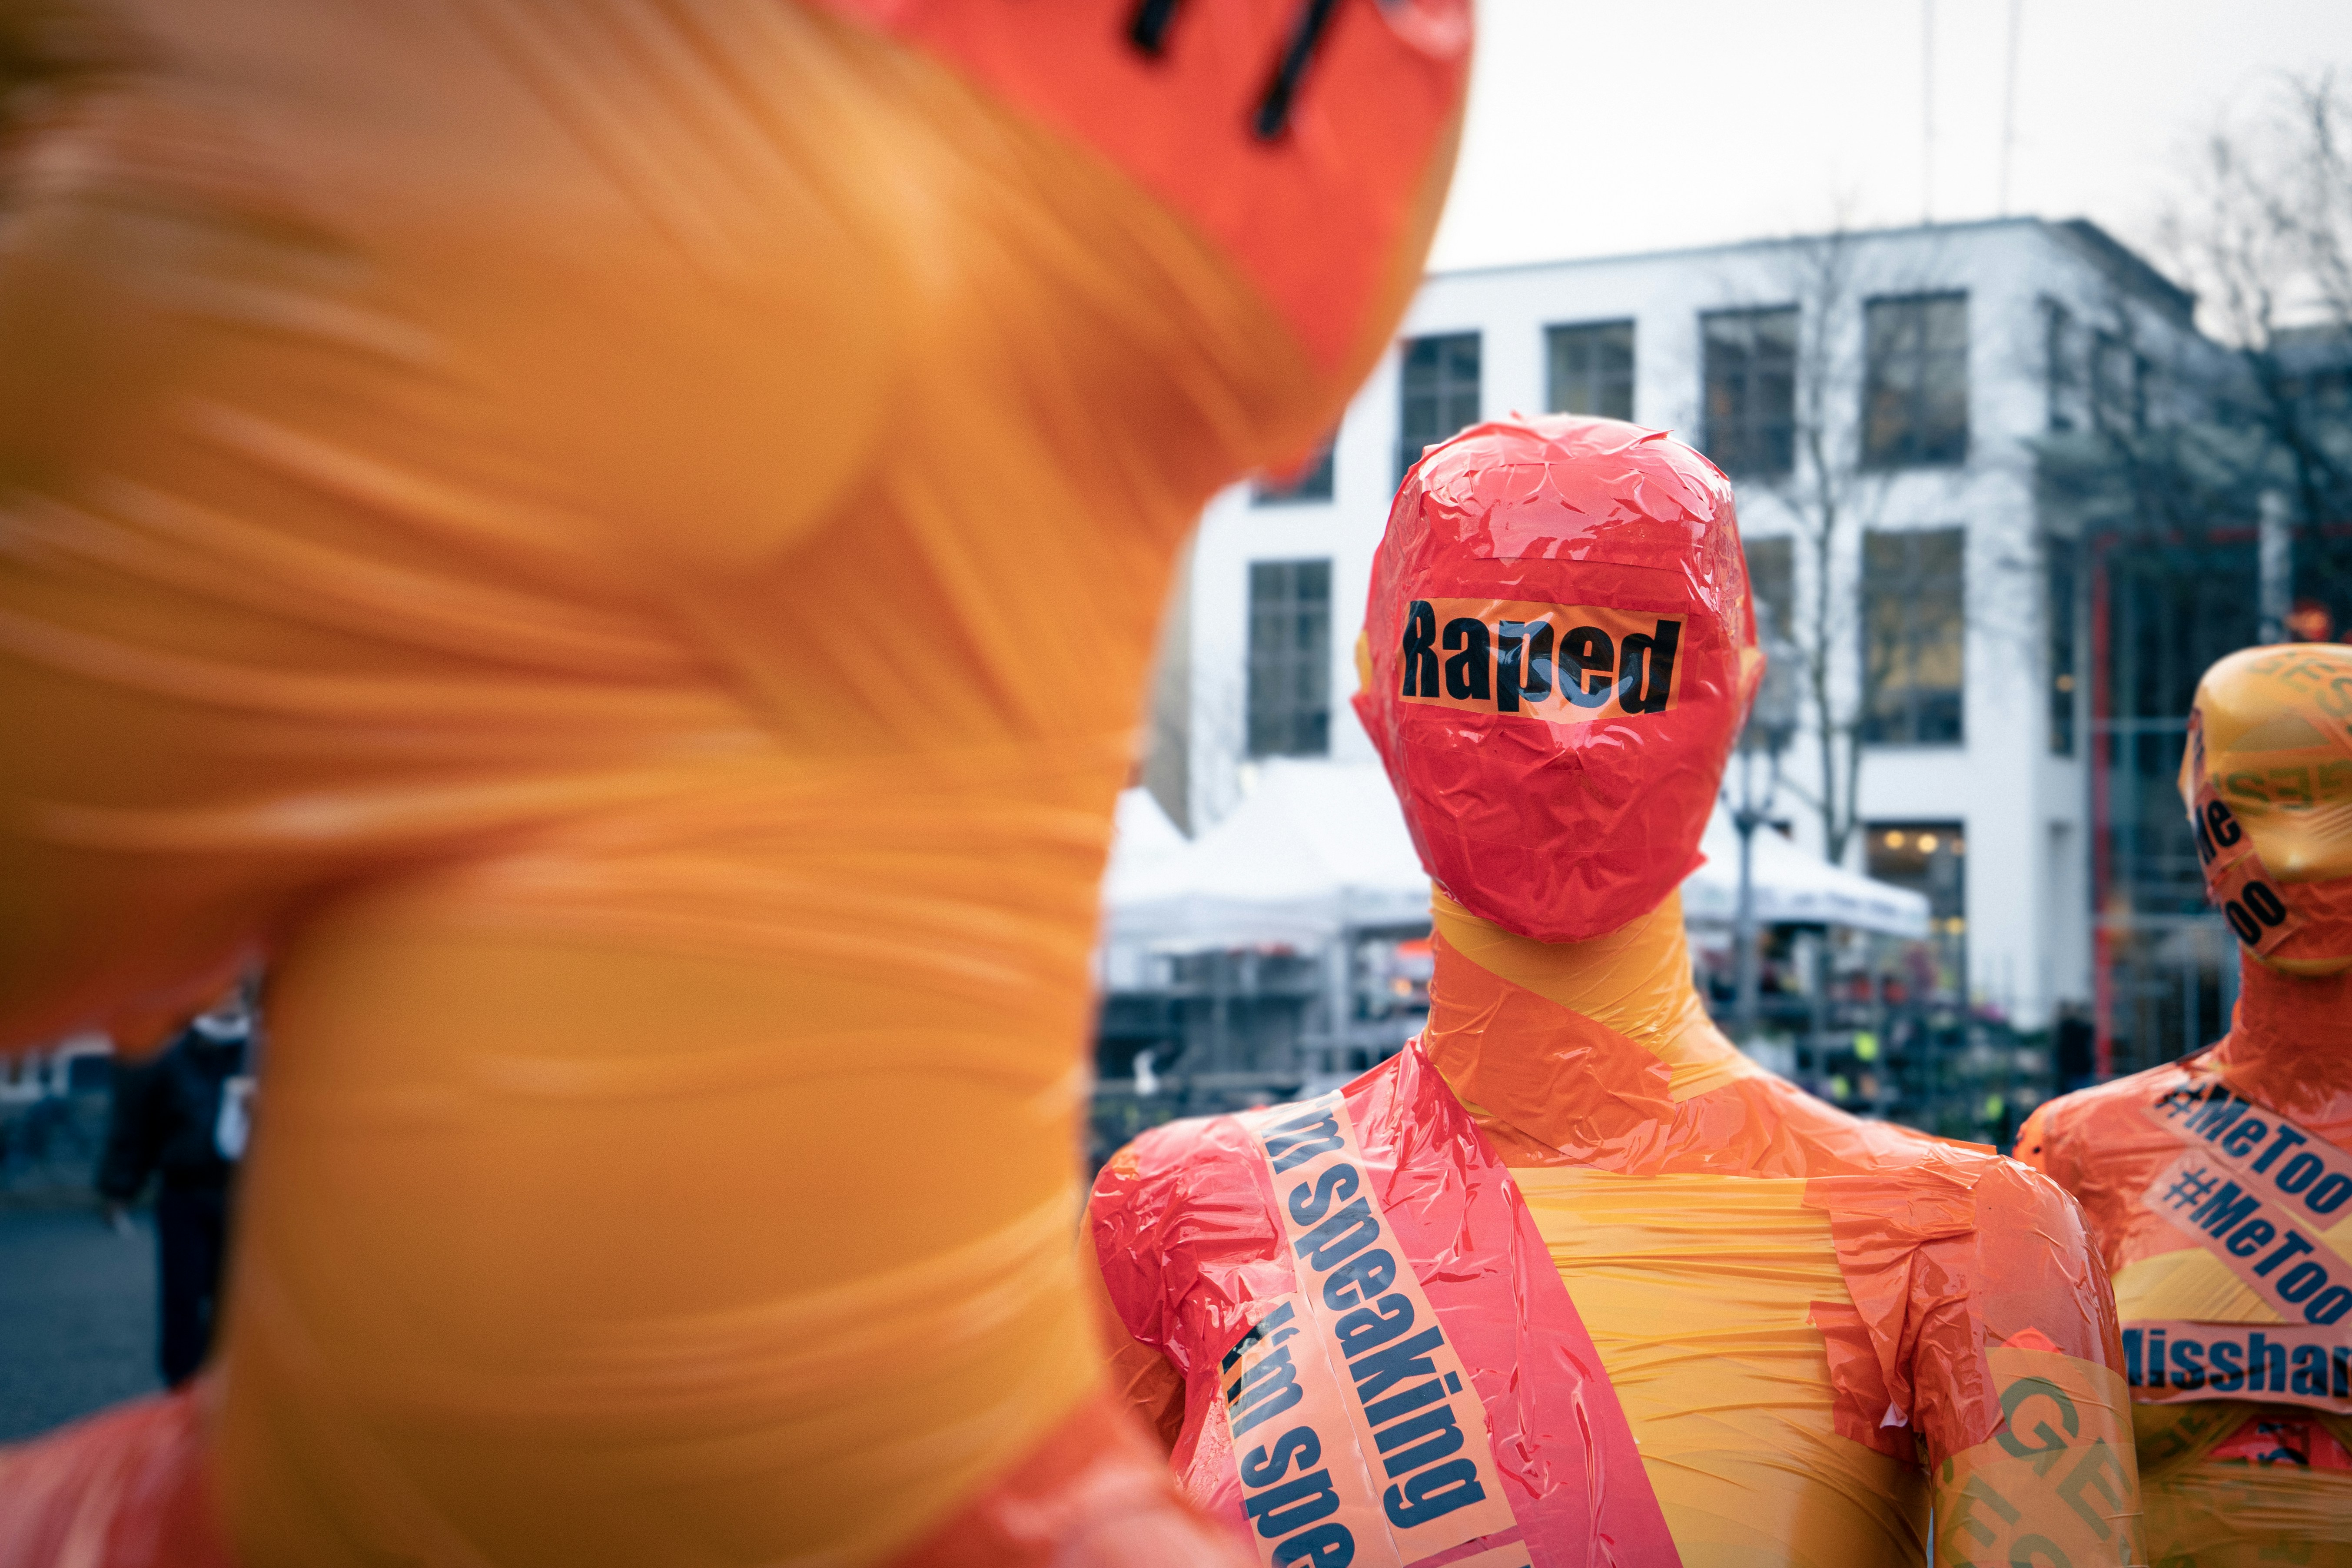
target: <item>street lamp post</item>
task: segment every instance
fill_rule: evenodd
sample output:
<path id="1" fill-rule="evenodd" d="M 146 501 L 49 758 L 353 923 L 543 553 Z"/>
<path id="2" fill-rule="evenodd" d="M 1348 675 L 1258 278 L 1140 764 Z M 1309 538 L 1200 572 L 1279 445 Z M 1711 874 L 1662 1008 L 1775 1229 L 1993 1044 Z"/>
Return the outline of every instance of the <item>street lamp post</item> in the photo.
<path id="1" fill-rule="evenodd" d="M 1735 1029 L 1740 1047 L 1752 1052 L 1759 1034 L 1759 960 L 1753 881 L 1753 845 L 1755 830 L 1768 820 L 1779 783 L 1780 758 L 1798 728 L 1793 651 L 1778 647 L 1769 648 L 1766 672 L 1738 742 L 1737 792 L 1727 790 L 1726 798 L 1740 844 L 1738 888 L 1734 935 L 1737 988 Z M 1759 786 L 1758 776 L 1759 761 L 1764 773 Z"/>

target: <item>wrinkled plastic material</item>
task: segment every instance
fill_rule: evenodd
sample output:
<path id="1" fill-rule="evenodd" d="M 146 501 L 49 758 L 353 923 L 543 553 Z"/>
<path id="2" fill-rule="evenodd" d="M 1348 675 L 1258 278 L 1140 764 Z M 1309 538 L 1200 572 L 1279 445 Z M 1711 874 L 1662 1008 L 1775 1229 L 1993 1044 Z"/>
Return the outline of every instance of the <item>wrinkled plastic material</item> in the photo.
<path id="1" fill-rule="evenodd" d="M 2270 965 L 2291 973 L 2325 973 L 2352 965 L 2352 648 L 2325 644 L 2292 644 L 2245 648 L 2217 662 L 2200 680 L 2180 781 L 2210 897 L 2243 945 Z"/>
<path id="2" fill-rule="evenodd" d="M 1564 416 L 1481 424 L 1428 452 L 1403 481 L 1373 564 L 1365 626 L 1370 673 L 1355 705 L 1394 783 L 1416 846 L 1436 885 L 1467 908 L 1523 935 L 1562 942 L 1598 936 L 1655 907 L 1693 868 L 1718 777 L 1761 668 L 1729 482 L 1693 449 L 1664 434 L 1613 421 Z"/>
<path id="3" fill-rule="evenodd" d="M 1342 4 L 1304 41 L 1289 0 L 1203 0 L 1170 7 L 1154 55 L 1121 34 L 1138 7 L 725 0 L 688 6 L 538 0 L 114 0 L 1 9 L 12 138 L 0 265 L 0 1037 L 16 1043 L 194 1005 L 257 951 L 270 958 L 273 1052 L 241 1196 L 222 1405 L 200 1446 L 241 1562 L 849 1563 L 966 1552 L 992 1561 L 1168 1562 L 1199 1554 L 1169 1483 L 1109 1438 L 1071 1238 L 1096 889 L 1172 552 L 1207 494 L 1326 431 L 1413 288 L 1444 184 L 1465 64 L 1461 5 Z M 0 1479 L 0 1540 L 42 1539 L 72 1488 L 6 1492 L 102 1450 L 110 1426 L 10 1457 Z M 1294 41 L 1304 69 L 1270 138 L 1251 121 Z M 1126 1485 L 1127 1535 L 1087 1525 Z"/>
<path id="4" fill-rule="evenodd" d="M 2282 973 L 2246 953 L 2233 1028 L 2217 1046 L 2175 1063 L 2070 1095 L 2041 1107 L 2020 1131 L 2019 1152 L 2079 1197 L 2110 1269 L 2125 1332 L 2152 1561 L 2234 1568 L 2283 1560 L 2340 1568 L 2352 1563 L 2352 1458 L 2339 1458 L 2352 1445 L 2352 1294 L 2330 1295 L 2352 1284 L 2352 1205 L 2322 1184 L 2352 1168 L 2352 973 L 2305 978 Z"/>
<path id="5" fill-rule="evenodd" d="M 1256 1388 L 1232 1382 L 1239 1366 L 1229 1353 L 1258 1324 L 1288 1330 L 1302 1314 L 1281 1310 L 1303 1289 L 1326 1288 L 1340 1264 L 1384 1257 L 1393 1244 L 1436 1317 L 1444 1343 L 1413 1350 L 1432 1364 L 1413 1379 L 1376 1386 L 1368 1403 L 1349 1396 L 1376 1373 L 1306 1363 L 1312 1330 L 1288 1340 L 1299 1355 L 1298 1381 L 1329 1385 L 1343 1408 L 1426 1390 L 1434 1402 L 1451 1354 L 1477 1396 L 1507 1522 L 1454 1544 L 1485 1552 L 1519 1540 L 1537 1568 L 1612 1563 L 1668 1564 L 1675 1559 L 1616 1402 L 1523 1201 L 1475 1128 L 1415 1047 L 1337 1095 L 1360 1146 L 1364 1196 L 1384 1230 L 1318 1271 L 1316 1242 L 1286 1235 L 1285 1210 L 1323 1220 L 1357 1188 L 1312 1180 L 1312 1165 L 1281 1166 L 1321 1124 L 1325 1102 L 1170 1125 L 1145 1134 L 1118 1154 L 1097 1179 L 1090 1219 L 1117 1338 L 1151 1353 L 1181 1382 L 1181 1412 L 1162 1426 L 1186 1491 L 1270 1556 L 1305 1531 L 1253 1528 L 1269 1514 L 1259 1500 L 1280 1481 L 1246 1461 L 1294 1428 L 1312 1431 L 1325 1468 L 1365 1468 L 1377 1477 L 1405 1439 L 1380 1440 L 1432 1407 L 1417 1403 L 1360 1438 L 1340 1422 L 1307 1423 L 1311 1400 L 1257 1420 Z M 1350 1540 L 1352 1560 L 1368 1567 L 1414 1561 L 1370 1538 Z M 1393 1344 L 1370 1321 L 1357 1369 Z M 1349 1295 L 1343 1304 L 1394 1313 L 1374 1287 Z M 1145 1379 L 1147 1411 L 1167 1396 Z"/>

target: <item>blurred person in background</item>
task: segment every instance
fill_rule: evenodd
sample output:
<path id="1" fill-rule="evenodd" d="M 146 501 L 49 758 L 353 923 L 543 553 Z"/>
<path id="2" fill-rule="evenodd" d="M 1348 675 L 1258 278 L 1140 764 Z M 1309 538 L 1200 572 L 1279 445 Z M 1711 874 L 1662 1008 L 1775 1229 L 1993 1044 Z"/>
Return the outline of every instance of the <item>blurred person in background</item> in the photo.
<path id="1" fill-rule="evenodd" d="M 95 1184 L 118 1227 L 125 1226 L 124 1211 L 156 1179 L 155 1214 L 160 1289 L 158 1366 L 166 1384 L 176 1387 L 198 1371 L 213 1342 L 225 1251 L 229 1189 L 247 1142 L 251 1085 L 252 1013 L 241 986 L 229 991 L 192 1021 L 164 1050 L 148 1061 L 119 1061 L 114 1073 L 109 1130 Z"/>
<path id="2" fill-rule="evenodd" d="M 2090 1086 L 2096 1079 L 2095 1026 L 2080 1003 L 2062 1003 L 2053 1031 L 2054 1063 L 2061 1092 L 2070 1092 Z"/>

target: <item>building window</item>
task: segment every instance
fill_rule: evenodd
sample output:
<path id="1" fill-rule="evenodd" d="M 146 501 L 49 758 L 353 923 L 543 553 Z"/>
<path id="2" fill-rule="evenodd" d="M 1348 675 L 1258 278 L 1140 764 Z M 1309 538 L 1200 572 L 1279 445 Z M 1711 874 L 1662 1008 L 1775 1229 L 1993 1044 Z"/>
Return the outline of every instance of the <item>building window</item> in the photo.
<path id="1" fill-rule="evenodd" d="M 1551 327 L 1547 330 L 1549 367 L 1549 411 L 1627 420 L 1633 418 L 1635 323 L 1622 321 Z"/>
<path id="2" fill-rule="evenodd" d="M 2045 424 L 2050 433 L 2066 433 L 2075 428 L 2079 393 L 2074 328 L 2070 312 L 2055 300 L 2042 300 L 2044 316 Z"/>
<path id="3" fill-rule="evenodd" d="M 1956 529 L 1868 532 L 1864 540 L 1864 668 L 1867 698 L 1862 731 L 1866 742 L 1894 745 L 1954 745 L 1963 742 L 1964 614 L 1964 531 Z"/>
<path id="4" fill-rule="evenodd" d="M 1955 999 L 1965 994 L 1967 968 L 1965 868 L 1967 848 L 1961 822 L 1874 821 L 1864 826 L 1864 865 L 1870 878 L 1924 894 L 1928 900 L 1932 946 L 1937 961 L 1936 994 Z"/>
<path id="5" fill-rule="evenodd" d="M 1769 657 L 1782 657 L 1779 650 L 1792 642 L 1794 599 L 1793 538 L 1784 536 L 1748 540 L 1745 544 L 1750 591 L 1755 607 L 1759 641 Z"/>
<path id="6" fill-rule="evenodd" d="M 2046 542 L 2049 687 L 2049 752 L 2054 755 L 2070 757 L 2075 755 L 2078 675 L 2077 623 L 2079 546 L 2073 541 L 2052 539 Z"/>
<path id="7" fill-rule="evenodd" d="M 1322 755 L 1328 752 L 1329 710 L 1330 561 L 1255 562 L 1251 565 L 1247 689 L 1247 752 L 1251 757 Z"/>
<path id="8" fill-rule="evenodd" d="M 2112 334 L 2097 333 L 2093 350 L 2092 398 L 2094 416 L 2101 428 L 2111 431 L 2137 431 L 2146 428 L 2146 363 L 2129 343 Z"/>
<path id="9" fill-rule="evenodd" d="M 1261 476 L 1252 486 L 1253 505 L 1277 505 L 1307 502 L 1328 502 L 1334 498 L 1334 437 L 1323 443 L 1318 452 L 1294 474 Z"/>
<path id="10" fill-rule="evenodd" d="M 1476 331 L 1411 339 L 1403 343 L 1397 472 L 1399 482 L 1428 447 L 1443 441 L 1479 420 L 1481 341 Z"/>
<path id="11" fill-rule="evenodd" d="M 1969 436 L 1968 305 L 1964 293 L 1871 300 L 1865 307 L 1865 376 L 1864 462 L 1872 468 L 1957 463 L 1966 460 Z"/>
<path id="12" fill-rule="evenodd" d="M 1795 364 L 1799 314 L 1795 307 L 1708 312 L 1702 316 L 1705 451 L 1727 474 L 1786 474 L 1793 466 Z"/>
<path id="13" fill-rule="evenodd" d="M 1958 822 L 1872 822 L 1866 826 L 1865 867 L 1870 877 L 1927 895 L 1932 918 L 1938 928 L 1965 918 L 1965 845 L 1963 825 Z"/>

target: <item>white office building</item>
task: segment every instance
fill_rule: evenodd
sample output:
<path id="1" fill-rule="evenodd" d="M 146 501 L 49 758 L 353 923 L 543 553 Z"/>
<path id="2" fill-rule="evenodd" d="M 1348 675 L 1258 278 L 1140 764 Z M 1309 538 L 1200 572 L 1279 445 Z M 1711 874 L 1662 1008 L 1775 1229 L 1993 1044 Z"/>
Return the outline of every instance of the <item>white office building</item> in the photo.
<path id="1" fill-rule="evenodd" d="M 1843 863 L 1929 892 L 1974 1000 L 2030 1030 L 2092 990 L 2085 725 L 2076 672 L 2084 600 L 2069 551 L 2037 521 L 2032 442 L 2049 433 L 2161 416 L 2171 383 L 2160 368 L 2200 352 L 2187 295 L 2089 223 L 2007 219 L 1437 274 L 1421 289 L 1397 343 L 1347 411 L 1328 457 L 1289 486 L 1236 486 L 1208 508 L 1165 646 L 1150 784 L 1177 820 L 1197 832 L 1232 810 L 1271 757 L 1370 761 L 1373 753 L 1348 703 L 1370 563 L 1399 477 L 1423 447 L 1483 418 L 1556 410 L 1604 415 L 1675 431 L 1733 476 L 1759 605 L 1778 638 L 1828 649 L 1832 737 L 1852 736 L 1859 753 Z M 1800 844 L 1822 851 L 1820 711 L 1804 711 L 1776 809 Z"/>

